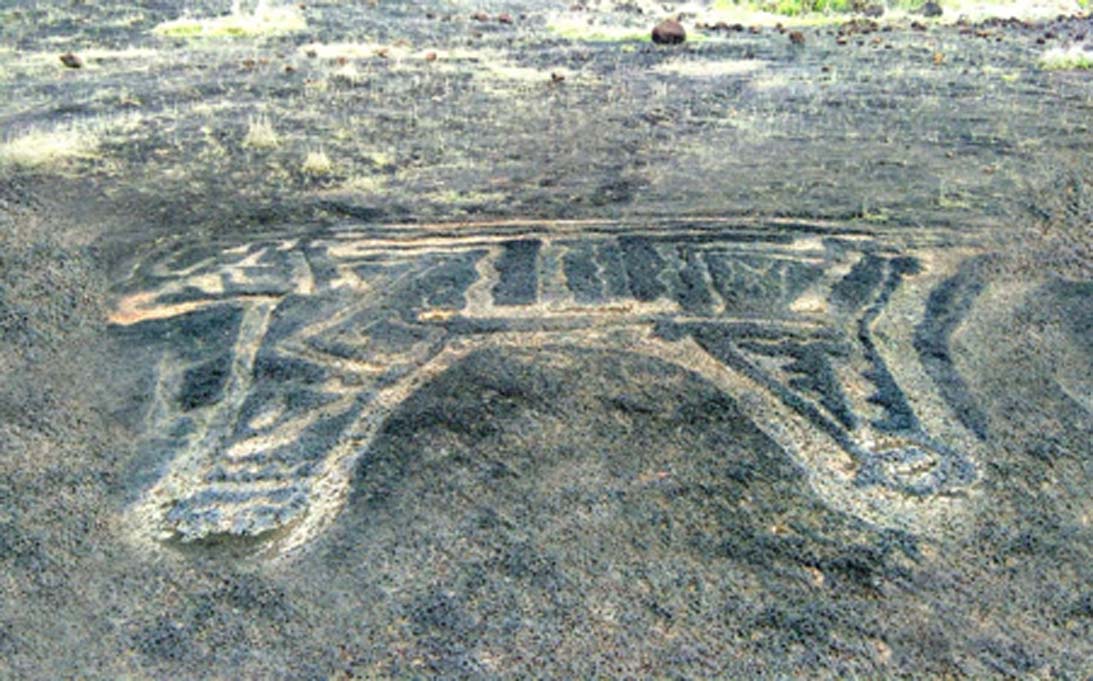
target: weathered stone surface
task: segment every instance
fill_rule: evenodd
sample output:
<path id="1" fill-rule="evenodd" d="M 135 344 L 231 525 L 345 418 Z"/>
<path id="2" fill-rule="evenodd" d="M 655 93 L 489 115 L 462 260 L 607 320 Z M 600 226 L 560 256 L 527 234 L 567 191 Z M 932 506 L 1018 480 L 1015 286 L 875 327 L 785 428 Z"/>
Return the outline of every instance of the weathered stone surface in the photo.
<path id="1" fill-rule="evenodd" d="M 180 16 L 176 3 L 23 3 L 0 12 L 0 197 L 0 678 L 1038 678 L 1090 676 L 1092 372 L 1090 79 L 1040 69 L 1038 40 L 1078 41 L 1086 20 L 908 27 L 898 17 L 806 30 L 807 48 L 795 48 L 783 32 L 687 13 L 688 43 L 669 50 L 646 44 L 659 5 L 582 2 L 575 9 L 529 2 L 304 3 L 247 24 L 200 0 L 173 36 L 153 29 Z M 57 61 L 68 50 L 87 61 L 77 72 Z M 242 14 L 278 8 L 248 1 Z"/>

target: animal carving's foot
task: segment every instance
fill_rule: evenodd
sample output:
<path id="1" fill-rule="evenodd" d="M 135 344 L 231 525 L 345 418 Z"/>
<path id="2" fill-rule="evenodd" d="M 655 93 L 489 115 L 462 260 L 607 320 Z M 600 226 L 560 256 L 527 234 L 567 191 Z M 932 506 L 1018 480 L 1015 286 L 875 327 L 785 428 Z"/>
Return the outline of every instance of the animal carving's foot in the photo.
<path id="1" fill-rule="evenodd" d="M 243 487 L 211 486 L 173 502 L 164 515 L 164 529 L 176 540 L 182 543 L 212 542 L 224 539 L 256 539 L 271 535 L 292 525 L 306 513 L 309 503 L 308 489 L 298 483 L 281 487 Z"/>
<path id="2" fill-rule="evenodd" d="M 859 477 L 859 482 L 866 484 L 880 483 L 892 489 L 915 496 L 924 496 L 957 490 L 973 482 L 976 476 L 974 466 L 966 459 L 939 446 L 909 441 L 903 443 L 887 445 L 874 449 Z"/>

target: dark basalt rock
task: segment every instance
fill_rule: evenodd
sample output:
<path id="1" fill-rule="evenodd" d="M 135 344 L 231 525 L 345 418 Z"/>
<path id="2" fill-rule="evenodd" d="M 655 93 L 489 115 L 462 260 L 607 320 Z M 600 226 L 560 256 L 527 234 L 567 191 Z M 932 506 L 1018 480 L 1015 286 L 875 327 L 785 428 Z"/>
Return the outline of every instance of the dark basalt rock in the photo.
<path id="1" fill-rule="evenodd" d="M 936 2 L 931 1 L 925 3 L 920 10 L 923 15 L 930 18 L 934 18 L 942 16 L 944 12 L 941 6 Z"/>
<path id="2" fill-rule="evenodd" d="M 61 55 L 59 58 L 63 65 L 69 68 L 76 69 L 82 68 L 83 64 L 83 60 L 76 54 L 70 52 Z"/>

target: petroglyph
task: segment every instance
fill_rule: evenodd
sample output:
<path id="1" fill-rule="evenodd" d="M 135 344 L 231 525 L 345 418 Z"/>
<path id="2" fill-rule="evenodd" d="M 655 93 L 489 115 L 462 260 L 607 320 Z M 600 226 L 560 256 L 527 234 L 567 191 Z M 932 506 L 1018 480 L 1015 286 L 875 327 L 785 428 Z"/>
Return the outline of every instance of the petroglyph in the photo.
<path id="1" fill-rule="evenodd" d="M 833 505 L 875 523 L 927 529 L 952 509 L 973 485 L 987 424 L 948 358 L 948 341 L 979 290 L 975 251 L 924 229 L 892 232 L 829 223 L 721 218 L 635 224 L 589 221 L 347 226 L 303 239 L 268 238 L 217 247 L 176 244 L 141 261 L 123 287 L 111 321 L 119 338 L 160 353 L 145 419 L 145 443 L 166 461 L 163 475 L 130 511 L 136 537 L 181 545 L 243 543 L 280 556 L 318 533 L 342 507 L 353 466 L 366 465 L 370 442 L 392 409 L 430 379 L 473 351 L 489 346 L 579 346 L 650 354 L 694 370 L 735 396 L 752 419 L 808 471 L 810 483 Z"/>

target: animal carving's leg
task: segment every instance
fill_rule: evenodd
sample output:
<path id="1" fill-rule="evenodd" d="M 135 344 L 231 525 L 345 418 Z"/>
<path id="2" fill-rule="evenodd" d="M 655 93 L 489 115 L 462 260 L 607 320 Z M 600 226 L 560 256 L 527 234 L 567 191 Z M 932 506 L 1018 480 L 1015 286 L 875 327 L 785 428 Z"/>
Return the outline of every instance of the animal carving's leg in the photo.
<path id="1" fill-rule="evenodd" d="M 918 264 L 907 258 L 888 259 L 868 254 L 832 289 L 829 301 L 833 325 L 812 330 L 774 325 L 716 323 L 692 324 L 686 327 L 699 346 L 719 362 L 748 377 L 828 437 L 854 461 L 859 484 L 877 484 L 912 495 L 920 496 L 955 490 L 974 481 L 975 469 L 957 445 L 938 440 L 927 432 L 908 395 L 889 366 L 876 334 L 876 323 L 905 277 L 917 272 Z M 912 348 L 905 348 L 906 359 L 914 360 Z"/>
<path id="2" fill-rule="evenodd" d="M 847 285 L 833 292 L 833 304 L 851 339 L 850 350 L 843 371 L 845 390 L 857 415 L 851 431 L 851 446 L 859 450 L 864 464 L 858 478 L 863 483 L 878 483 L 916 495 L 953 491 L 971 483 L 975 477 L 974 467 L 957 444 L 941 441 L 928 431 L 913 405 L 913 394 L 897 378 L 897 369 L 889 364 L 886 354 L 897 354 L 904 365 L 918 362 L 911 347 L 904 347 L 889 339 L 887 353 L 884 347 L 888 335 L 877 332 L 881 320 L 906 279 L 921 274 L 921 265 L 913 258 L 884 258 L 867 254 L 845 279 Z M 901 311 L 897 324 L 908 326 L 910 311 Z M 933 390 L 932 382 L 925 382 L 914 387 L 921 391 Z M 921 311 L 923 304 L 916 304 L 915 314 Z"/>
<path id="3" fill-rule="evenodd" d="M 230 397 L 221 403 L 215 422 L 181 470 L 181 475 L 169 476 L 152 493 L 161 499 L 161 532 L 169 538 L 186 543 L 217 541 L 224 538 L 258 539 L 282 535 L 308 517 L 316 503 L 317 487 L 342 474 L 341 463 L 353 457 L 361 421 L 373 419 L 388 390 L 398 385 L 440 349 L 443 334 L 439 330 L 410 325 L 376 308 L 357 308 L 343 300 L 289 296 L 267 314 L 268 322 L 263 334 L 241 333 L 235 352 L 236 375 Z"/>

